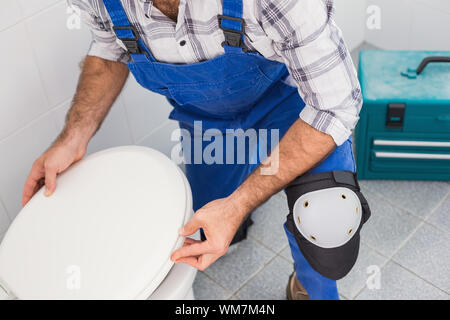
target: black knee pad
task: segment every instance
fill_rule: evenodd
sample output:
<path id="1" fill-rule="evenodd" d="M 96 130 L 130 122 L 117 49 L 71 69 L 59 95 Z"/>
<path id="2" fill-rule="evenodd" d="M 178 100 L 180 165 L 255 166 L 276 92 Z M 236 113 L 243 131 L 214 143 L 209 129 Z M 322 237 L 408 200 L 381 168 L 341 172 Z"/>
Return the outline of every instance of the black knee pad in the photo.
<path id="1" fill-rule="evenodd" d="M 357 260 L 360 242 L 360 231 L 363 225 L 370 217 L 370 210 L 367 201 L 361 193 L 356 174 L 350 171 L 334 171 L 321 173 L 303 175 L 289 184 L 285 190 L 288 199 L 289 213 L 286 224 L 289 231 L 293 234 L 302 253 L 313 269 L 327 278 L 335 280 L 341 279 L 350 271 Z"/>

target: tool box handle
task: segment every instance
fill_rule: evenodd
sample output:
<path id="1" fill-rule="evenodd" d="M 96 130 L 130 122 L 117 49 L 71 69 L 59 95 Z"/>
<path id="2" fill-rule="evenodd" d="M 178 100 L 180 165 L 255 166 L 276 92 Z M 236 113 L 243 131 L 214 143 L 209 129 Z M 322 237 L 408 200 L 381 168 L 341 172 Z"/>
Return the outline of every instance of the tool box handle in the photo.
<path id="1" fill-rule="evenodd" d="M 442 56 L 429 56 L 431 57 L 424 58 L 422 62 L 420 64 L 416 71 L 417 75 L 420 75 L 427 65 L 432 62 L 450 62 L 450 57 Z"/>

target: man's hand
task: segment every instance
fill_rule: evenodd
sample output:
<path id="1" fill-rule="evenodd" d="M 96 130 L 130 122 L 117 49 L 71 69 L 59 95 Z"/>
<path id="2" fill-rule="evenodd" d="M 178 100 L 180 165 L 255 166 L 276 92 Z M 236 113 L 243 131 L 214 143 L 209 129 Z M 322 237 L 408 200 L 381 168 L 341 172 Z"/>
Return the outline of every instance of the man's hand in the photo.
<path id="1" fill-rule="evenodd" d="M 55 143 L 39 158 L 35 161 L 24 188 L 22 200 L 23 207 L 45 183 L 47 189 L 45 195 L 50 196 L 56 188 L 56 176 L 66 170 L 70 165 L 79 160 L 84 156 L 89 141 L 100 126 L 123 87 L 129 72 L 125 64 L 106 60 L 88 55 L 84 61 L 77 89 L 72 106 L 67 115 L 65 127 Z"/>
<path id="2" fill-rule="evenodd" d="M 216 200 L 209 203 L 197 211 L 192 218 L 184 227 L 180 232 L 180 236 L 188 236 L 193 234 L 202 227 L 206 237 L 206 241 L 200 241 L 186 238 L 183 247 L 179 249 L 172 254 L 171 259 L 176 263 L 186 263 L 200 270 L 204 270 L 217 260 L 220 257 L 226 253 L 231 242 L 234 236 L 245 217 L 246 213 L 242 206 L 230 196 L 226 198 Z"/>
<path id="3" fill-rule="evenodd" d="M 30 173 L 25 183 L 22 199 L 22 206 L 25 206 L 37 191 L 45 184 L 46 188 L 45 196 L 50 196 L 55 191 L 56 185 L 56 179 L 57 175 L 65 171 L 68 167 L 82 158 L 86 151 L 86 147 L 72 142 L 62 142 L 58 141 L 52 146 L 46 152 L 35 161 L 33 165 Z"/>
<path id="4" fill-rule="evenodd" d="M 336 146 L 332 137 L 313 128 L 299 118 L 290 128 L 269 158 L 276 158 L 275 154 L 279 153 L 279 160 L 273 160 L 269 159 L 268 163 L 275 161 L 279 162 L 278 171 L 270 175 L 261 174 L 261 169 L 268 164 L 262 165 L 251 173 L 249 177 L 227 198 L 212 201 L 196 212 L 194 216 L 185 226 L 180 235 L 184 236 L 193 235 L 200 227 L 204 229 L 207 240 L 203 242 L 190 239 L 186 239 L 183 247 L 172 254 L 172 261 L 186 263 L 200 270 L 204 270 L 226 252 L 236 232 L 246 216 L 276 193 L 282 189 L 290 182 L 310 169 L 334 150 Z"/>

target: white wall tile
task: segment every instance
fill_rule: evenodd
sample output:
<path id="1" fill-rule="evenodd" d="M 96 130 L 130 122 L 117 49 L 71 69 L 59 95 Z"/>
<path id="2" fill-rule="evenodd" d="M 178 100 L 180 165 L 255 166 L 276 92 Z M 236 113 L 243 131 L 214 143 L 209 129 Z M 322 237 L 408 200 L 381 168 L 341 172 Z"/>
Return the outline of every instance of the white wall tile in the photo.
<path id="1" fill-rule="evenodd" d="M 170 157 L 172 149 L 179 141 L 171 141 L 171 136 L 174 130 L 179 129 L 178 122 L 171 120 L 167 120 L 164 124 L 142 140 L 137 143 L 139 145 L 145 146 L 156 149 Z"/>
<path id="2" fill-rule="evenodd" d="M 64 0 L 17 0 L 13 0 L 19 3 L 25 16 L 28 16 L 36 13 L 50 6 L 51 5 L 56 3 L 66 1 Z"/>
<path id="3" fill-rule="evenodd" d="M 1 243 L 5 235 L 5 233 L 1 234 L 0 235 L 0 243 Z"/>
<path id="4" fill-rule="evenodd" d="M 122 103 L 120 99 L 118 99 L 105 120 L 100 129 L 92 139 L 89 144 L 87 154 L 88 154 L 111 147 L 123 145 L 131 145 L 133 142 L 129 128 L 126 114 Z M 66 114 L 71 104 L 70 100 L 54 110 L 54 118 L 56 123 L 56 127 L 59 133 L 63 128 Z"/>
<path id="5" fill-rule="evenodd" d="M 10 224 L 10 220 L 3 205 L 0 200 L 0 238 L 2 234 L 5 233 L 8 228 Z"/>
<path id="6" fill-rule="evenodd" d="M 0 30 L 4 29 L 18 22 L 22 17 L 22 12 L 20 7 L 16 0 L 1 0 L 0 21 Z"/>
<path id="7" fill-rule="evenodd" d="M 130 75 L 123 93 L 122 98 L 125 106 L 134 140 L 134 141 L 138 141 L 167 119 L 172 107 L 163 96 L 149 91 L 142 87 L 137 83 L 132 75 Z"/>
<path id="8" fill-rule="evenodd" d="M 27 20 L 27 25 L 32 41 L 45 89 L 49 99 L 51 106 L 55 106 L 73 95 L 77 84 L 79 73 L 79 64 L 85 56 L 88 50 L 90 43 L 90 33 L 87 28 L 83 26 L 78 30 L 71 30 L 67 28 L 66 24 L 68 16 L 66 12 L 67 6 L 66 2 L 62 2 L 43 11 Z"/>
<path id="9" fill-rule="evenodd" d="M 58 133 L 54 125 L 52 114 L 50 112 L 29 124 L 29 126 L 0 142 L 0 169 L 0 196 L 4 204 L 10 218 L 13 219 L 21 209 L 21 200 L 24 183 L 28 175 L 34 160 L 44 152 L 55 138 Z"/>
<path id="10" fill-rule="evenodd" d="M 415 50 L 450 50 L 450 13 L 432 8 L 426 5 L 419 3 L 413 3 L 411 6 L 413 15 L 410 44 L 410 49 Z"/>
<path id="11" fill-rule="evenodd" d="M 429 7 L 443 12 L 450 13 L 450 1 L 448 0 L 415 0 L 415 2 L 420 3 Z"/>
<path id="12" fill-rule="evenodd" d="M 0 43 L 4 44 L 8 44 L 8 50 L 1 50 L 0 61 L 0 140 L 7 136 L 7 135 L 20 128 L 50 108 L 46 99 L 32 52 L 32 48 L 24 25 L 21 23 L 0 32 Z"/>
<path id="13" fill-rule="evenodd" d="M 337 24 L 341 29 L 343 33 L 344 38 L 350 51 L 354 49 L 358 46 L 364 41 L 365 33 L 366 9 L 366 0 L 334 0 L 335 8 L 335 20 Z"/>
<path id="14" fill-rule="evenodd" d="M 366 41 L 382 49 L 401 50 L 408 50 L 410 46 L 409 38 L 410 40 L 412 15 L 411 2 L 410 0 L 368 0 L 367 5 L 376 5 L 380 7 L 381 11 L 381 29 L 370 30 L 366 28 Z"/>

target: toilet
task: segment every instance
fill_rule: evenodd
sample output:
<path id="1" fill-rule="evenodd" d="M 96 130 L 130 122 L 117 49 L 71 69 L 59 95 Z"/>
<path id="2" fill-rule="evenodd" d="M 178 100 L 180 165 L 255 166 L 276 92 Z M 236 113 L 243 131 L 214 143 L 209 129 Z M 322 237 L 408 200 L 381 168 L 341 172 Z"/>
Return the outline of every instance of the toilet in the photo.
<path id="1" fill-rule="evenodd" d="M 184 239 L 178 235 L 178 231 L 192 216 L 192 197 L 187 179 L 179 167 L 163 154 L 150 148 L 135 146 L 125 146 L 105 150 L 91 155 L 78 162 L 58 177 L 56 192 L 50 197 L 45 197 L 43 187 L 21 211 L 11 225 L 0 246 L 0 298 L 8 299 L 194 299 L 192 286 L 197 269 L 184 264 L 174 264 L 170 259 L 171 253 L 182 245 Z"/>

